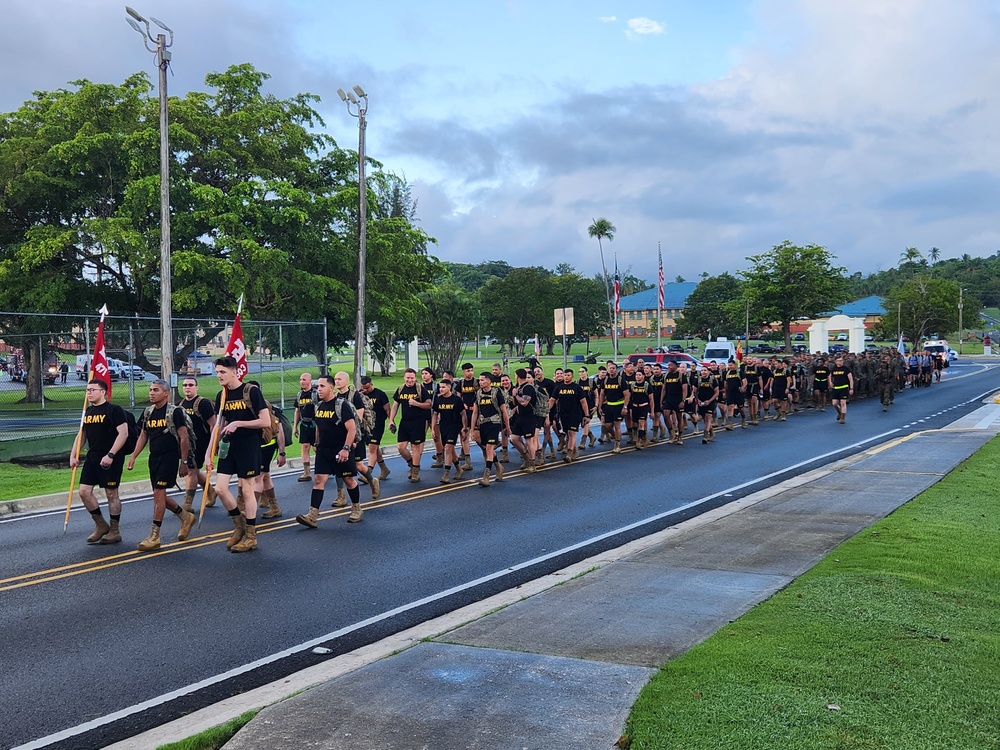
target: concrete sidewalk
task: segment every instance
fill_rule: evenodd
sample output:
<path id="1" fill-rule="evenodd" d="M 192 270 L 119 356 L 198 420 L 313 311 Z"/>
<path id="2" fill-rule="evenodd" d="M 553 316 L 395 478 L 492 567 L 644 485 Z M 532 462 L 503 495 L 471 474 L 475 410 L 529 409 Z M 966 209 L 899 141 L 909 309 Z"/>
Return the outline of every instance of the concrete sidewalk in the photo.
<path id="1" fill-rule="evenodd" d="M 279 701 L 266 708 L 225 746 L 229 750 L 290 747 L 364 750 L 490 748 L 613 748 L 636 696 L 659 665 L 696 644 L 788 584 L 840 544 L 935 483 L 1000 431 L 1000 405 L 988 404 L 946 428 L 908 436 L 803 475 L 656 534 L 283 680 L 185 718 L 185 737 L 253 708 Z M 151 747 L 178 737 L 179 721 L 113 747 Z M 284 701 L 281 697 L 314 686 Z"/>

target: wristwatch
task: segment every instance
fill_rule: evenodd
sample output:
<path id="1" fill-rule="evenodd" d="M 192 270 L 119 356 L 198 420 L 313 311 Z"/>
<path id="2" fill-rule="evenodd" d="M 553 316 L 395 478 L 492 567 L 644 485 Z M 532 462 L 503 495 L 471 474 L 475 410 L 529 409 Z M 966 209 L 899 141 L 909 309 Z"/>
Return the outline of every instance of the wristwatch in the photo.
<path id="1" fill-rule="evenodd" d="M 285 457 L 286 455 L 287 454 L 283 451 L 280 451 L 278 455 L 282 457 Z"/>
<path id="2" fill-rule="evenodd" d="M 107 456 L 113 459 L 116 457 L 116 453 L 115 452 L 109 451 L 107 454 Z"/>

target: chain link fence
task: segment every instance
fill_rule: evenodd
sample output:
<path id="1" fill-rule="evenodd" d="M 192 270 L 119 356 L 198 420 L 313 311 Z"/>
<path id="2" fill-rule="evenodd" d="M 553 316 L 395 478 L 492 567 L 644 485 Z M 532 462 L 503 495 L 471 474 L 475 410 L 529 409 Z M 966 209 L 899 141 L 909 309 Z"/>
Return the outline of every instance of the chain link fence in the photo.
<path id="1" fill-rule="evenodd" d="M 36 315 L 0 311 L 0 461 L 67 454 L 79 427 L 92 351 L 100 318 L 96 315 Z M 260 382 L 266 399 L 283 408 L 290 407 L 297 392 L 299 373 L 306 371 L 318 376 L 328 364 L 326 321 L 266 321 L 241 319 L 249 366 L 248 378 Z M 160 318 L 111 316 L 105 317 L 105 345 L 112 375 L 112 401 L 138 413 L 148 402 L 148 381 L 161 376 Z M 175 318 L 172 323 L 175 340 L 174 370 L 180 378 L 191 374 L 201 379 L 200 395 L 214 398 L 219 386 L 214 376 L 214 359 L 223 355 L 231 332 L 231 320 Z"/>

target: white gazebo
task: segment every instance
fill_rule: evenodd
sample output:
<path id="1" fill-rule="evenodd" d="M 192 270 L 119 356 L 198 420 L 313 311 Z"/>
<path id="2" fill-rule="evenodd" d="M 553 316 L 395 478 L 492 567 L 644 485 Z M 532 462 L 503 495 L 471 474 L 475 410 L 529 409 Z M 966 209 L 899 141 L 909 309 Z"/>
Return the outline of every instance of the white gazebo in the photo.
<path id="1" fill-rule="evenodd" d="M 866 330 L 863 317 L 853 317 L 842 314 L 836 314 L 828 318 L 817 318 L 808 329 L 810 352 L 814 353 L 818 351 L 829 352 L 829 330 L 847 330 L 849 338 L 848 345 L 848 351 L 859 353 L 864 351 Z"/>

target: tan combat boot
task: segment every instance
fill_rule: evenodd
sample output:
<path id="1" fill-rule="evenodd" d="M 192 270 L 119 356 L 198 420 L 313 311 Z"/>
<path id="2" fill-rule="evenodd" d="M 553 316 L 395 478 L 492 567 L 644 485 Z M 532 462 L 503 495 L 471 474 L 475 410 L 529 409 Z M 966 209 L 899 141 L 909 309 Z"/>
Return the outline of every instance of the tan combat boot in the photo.
<path id="1" fill-rule="evenodd" d="M 306 515 L 298 515 L 294 518 L 297 522 L 310 528 L 317 528 L 318 524 L 318 515 L 319 511 L 318 508 L 311 507 Z"/>
<path id="2" fill-rule="evenodd" d="M 380 470 L 379 481 L 387 479 L 391 472 L 391 471 L 385 463 L 384 461 L 379 461 L 378 465 Z"/>
<path id="3" fill-rule="evenodd" d="M 380 479 L 373 475 L 369 483 L 371 491 L 371 500 L 378 500 L 381 494 Z"/>
<path id="4" fill-rule="evenodd" d="M 120 543 L 122 539 L 119 526 L 119 521 L 111 518 L 109 531 L 100 539 L 100 544 L 109 544 Z"/>
<path id="5" fill-rule="evenodd" d="M 450 473 L 451 467 L 447 465 L 444 469 L 441 479 L 438 481 L 442 484 L 447 484 L 451 482 Z"/>
<path id="6" fill-rule="evenodd" d="M 161 545 L 160 534 L 160 527 L 154 524 L 148 537 L 140 542 L 137 546 L 138 551 L 153 551 L 159 549 Z"/>
<path id="7" fill-rule="evenodd" d="M 309 461 L 305 461 L 303 464 L 303 472 L 301 476 L 297 478 L 297 482 L 307 482 L 312 480 L 312 476 L 310 470 L 311 465 Z"/>
<path id="8" fill-rule="evenodd" d="M 488 487 L 490 482 L 490 473 L 489 468 L 486 468 L 478 484 L 483 487 Z"/>
<path id="9" fill-rule="evenodd" d="M 419 482 L 420 476 L 419 477 L 420 469 L 419 465 L 411 467 L 411 473 L 409 481 L 413 483 Z"/>
<path id="10" fill-rule="evenodd" d="M 357 523 L 363 520 L 363 511 L 360 502 L 354 502 L 351 507 L 351 511 L 347 520 L 348 523 Z"/>
<path id="11" fill-rule="evenodd" d="M 239 515 L 232 517 L 234 524 L 234 531 L 233 533 L 226 543 L 227 549 L 230 549 L 242 540 L 247 528 L 246 519 L 241 513 Z"/>
<path id="12" fill-rule="evenodd" d="M 332 503 L 330 507 L 339 508 L 346 507 L 347 505 L 346 491 L 344 487 L 338 487 L 336 497 Z"/>
<path id="13" fill-rule="evenodd" d="M 177 537 L 178 541 L 184 541 L 188 538 L 193 527 L 198 517 L 192 512 L 183 509 L 179 517 L 180 518 L 181 526 Z"/>
<path id="14" fill-rule="evenodd" d="M 494 466 L 496 477 L 496 481 L 499 482 L 503 480 L 504 476 L 504 468 L 500 462 L 495 461 Z"/>
<path id="15" fill-rule="evenodd" d="M 185 495 L 182 506 L 182 509 L 189 512 L 193 512 L 194 492 L 189 493 L 185 491 Z"/>
<path id="16" fill-rule="evenodd" d="M 444 464 L 444 458 L 443 453 L 435 453 L 433 456 L 433 461 L 430 468 L 434 469 L 443 468 Z"/>
<path id="17" fill-rule="evenodd" d="M 230 548 L 231 553 L 241 553 L 248 552 L 257 548 L 256 525 L 247 525 L 245 534 L 242 540 L 237 544 Z"/>
<path id="18" fill-rule="evenodd" d="M 461 480 L 462 477 L 466 470 L 465 471 L 464 465 L 460 464 L 455 464 L 455 475 L 454 480 L 457 481 Z"/>
<path id="19" fill-rule="evenodd" d="M 214 486 L 209 486 L 207 492 L 207 496 L 205 504 L 205 508 L 213 507 L 216 503 L 217 494 L 215 490 Z"/>
<path id="20" fill-rule="evenodd" d="M 110 528 L 108 522 L 104 520 L 103 516 L 94 516 L 95 530 L 86 540 L 87 544 L 97 544 L 109 532 Z"/>
<path id="21" fill-rule="evenodd" d="M 273 489 L 265 490 L 263 497 L 268 501 L 268 510 L 262 514 L 262 518 L 267 519 L 277 518 L 281 517 L 283 513 L 275 496 Z"/>

